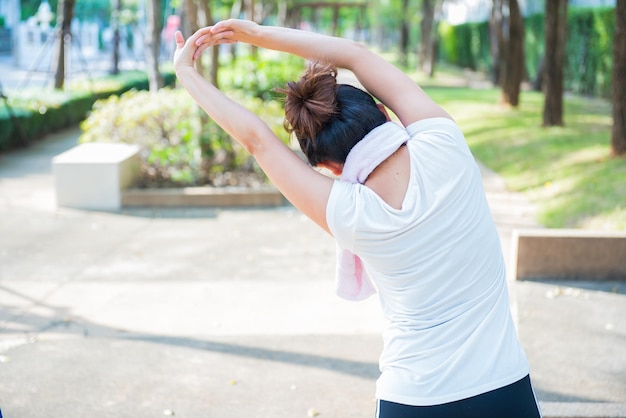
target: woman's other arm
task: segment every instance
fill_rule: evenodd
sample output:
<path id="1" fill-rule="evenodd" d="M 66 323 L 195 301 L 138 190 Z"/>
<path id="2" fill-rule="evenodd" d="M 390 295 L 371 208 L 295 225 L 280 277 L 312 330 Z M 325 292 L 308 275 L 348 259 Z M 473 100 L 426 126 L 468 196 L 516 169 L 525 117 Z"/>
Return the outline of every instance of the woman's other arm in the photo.
<path id="1" fill-rule="evenodd" d="M 201 34 L 197 32 L 185 42 L 181 33 L 177 32 L 175 36 L 177 46 L 174 61 L 177 78 L 202 109 L 220 126 L 251 153 L 272 182 L 291 203 L 328 232 L 325 211 L 333 180 L 315 171 L 283 144 L 263 121 L 253 113 L 228 97 L 199 74 L 194 67 L 197 48 L 195 42 Z M 222 40 L 205 38 L 208 44 L 227 43 Z"/>
<path id="2" fill-rule="evenodd" d="M 218 35 L 229 41 L 238 41 L 255 45 L 261 47 L 290 53 L 307 59 L 331 62 L 337 66 L 352 71 L 363 86 L 373 95 L 393 111 L 405 126 L 418 120 L 435 117 L 450 117 L 447 112 L 434 102 L 413 80 L 400 70 L 361 44 L 351 40 L 294 29 L 259 25 L 253 22 L 238 20 L 226 20 L 204 30 L 205 36 Z M 202 48 L 205 39 L 202 35 L 196 43 Z"/>

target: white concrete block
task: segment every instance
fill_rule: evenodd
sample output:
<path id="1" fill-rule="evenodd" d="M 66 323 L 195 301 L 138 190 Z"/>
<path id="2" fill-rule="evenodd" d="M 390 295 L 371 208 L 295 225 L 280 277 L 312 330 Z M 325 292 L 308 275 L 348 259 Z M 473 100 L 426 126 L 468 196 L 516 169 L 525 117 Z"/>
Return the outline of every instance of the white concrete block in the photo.
<path id="1" fill-rule="evenodd" d="M 79 145 L 53 158 L 52 167 L 57 202 L 57 206 L 98 210 L 119 210 L 121 206 L 121 191 L 131 186 L 139 173 L 139 147 L 135 145 L 108 143 L 90 143 Z"/>

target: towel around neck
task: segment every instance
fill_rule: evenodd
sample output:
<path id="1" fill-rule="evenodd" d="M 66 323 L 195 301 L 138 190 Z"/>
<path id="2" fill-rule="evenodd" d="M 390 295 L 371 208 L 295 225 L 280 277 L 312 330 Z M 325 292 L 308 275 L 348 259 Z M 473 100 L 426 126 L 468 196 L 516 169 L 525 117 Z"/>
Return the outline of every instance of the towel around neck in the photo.
<path id="1" fill-rule="evenodd" d="M 372 171 L 396 151 L 401 146 L 409 140 L 409 136 L 405 129 L 393 122 L 387 122 L 371 130 L 365 137 L 354 146 L 347 156 L 340 179 L 347 182 L 363 184 Z M 336 294 L 346 300 L 357 301 L 365 299 L 376 292 L 375 288 L 368 276 L 359 257 L 348 250 L 337 247 Z"/>

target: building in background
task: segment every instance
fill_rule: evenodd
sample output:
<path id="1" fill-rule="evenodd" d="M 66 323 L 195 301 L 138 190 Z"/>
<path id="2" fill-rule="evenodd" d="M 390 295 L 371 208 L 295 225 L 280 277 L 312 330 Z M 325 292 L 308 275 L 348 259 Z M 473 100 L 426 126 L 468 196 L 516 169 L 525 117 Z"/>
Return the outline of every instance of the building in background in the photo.
<path id="1" fill-rule="evenodd" d="M 12 46 L 14 33 L 14 29 L 18 24 L 20 20 L 20 0 L 0 0 L 0 55 L 10 55 L 12 50 Z"/>
<path id="2" fill-rule="evenodd" d="M 458 0 L 454 1 L 448 0 L 443 3 L 443 19 L 453 25 L 471 22 L 483 22 L 488 20 L 493 2 L 492 0 Z M 519 0 L 519 4 L 523 15 L 526 16 L 543 12 L 545 8 L 545 0 Z M 569 0 L 569 7 L 610 7 L 615 6 L 617 0 Z"/>

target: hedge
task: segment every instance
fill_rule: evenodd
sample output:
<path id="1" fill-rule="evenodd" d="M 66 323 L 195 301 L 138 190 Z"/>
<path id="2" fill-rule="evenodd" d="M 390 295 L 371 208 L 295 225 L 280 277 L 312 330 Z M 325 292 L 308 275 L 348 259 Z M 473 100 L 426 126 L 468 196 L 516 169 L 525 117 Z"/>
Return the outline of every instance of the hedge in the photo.
<path id="1" fill-rule="evenodd" d="M 613 38 L 615 27 L 615 10 L 612 6 L 601 8 L 570 8 L 568 12 L 564 78 L 564 86 L 566 90 L 576 93 L 604 97 L 611 97 L 611 82 Z M 489 43 L 489 22 L 481 23 L 469 23 L 453 26 L 442 23 L 439 27 L 439 57 L 444 62 L 478 71 L 491 71 L 491 57 Z M 544 14 L 536 14 L 524 18 L 525 36 L 526 73 L 529 80 L 536 79 L 545 48 L 544 35 Z"/>
<path id="2" fill-rule="evenodd" d="M 0 151 L 24 145 L 45 135 L 79 123 L 86 118 L 96 101 L 114 95 L 120 95 L 125 92 L 133 89 L 140 90 L 147 90 L 149 86 L 147 75 L 142 72 L 125 72 L 118 76 L 111 76 L 78 85 L 75 91 L 45 91 L 43 95 L 41 90 L 35 90 L 21 91 L 18 97 L 9 94 L 9 98 L 0 102 Z M 175 83 L 175 75 L 172 71 L 163 73 L 165 85 L 170 86 Z"/>

